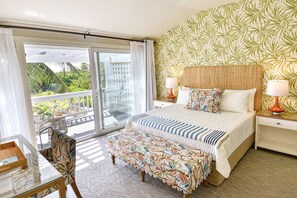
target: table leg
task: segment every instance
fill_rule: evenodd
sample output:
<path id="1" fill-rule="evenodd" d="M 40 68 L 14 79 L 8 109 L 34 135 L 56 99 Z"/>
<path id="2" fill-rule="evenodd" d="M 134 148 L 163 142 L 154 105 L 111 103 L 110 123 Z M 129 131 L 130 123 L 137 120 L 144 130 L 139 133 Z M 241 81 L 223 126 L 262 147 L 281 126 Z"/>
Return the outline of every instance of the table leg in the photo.
<path id="1" fill-rule="evenodd" d="M 145 171 L 140 170 L 141 181 L 144 182 L 145 180 Z"/>
<path id="2" fill-rule="evenodd" d="M 183 194 L 183 198 L 191 198 L 191 194 Z"/>
<path id="3" fill-rule="evenodd" d="M 59 192 L 59 197 L 62 198 L 66 198 L 66 187 L 64 182 L 64 178 L 63 177 L 59 180 L 58 184 Z"/>
<path id="4" fill-rule="evenodd" d="M 115 165 L 115 157 L 116 156 L 112 155 L 111 154 L 112 164 Z"/>

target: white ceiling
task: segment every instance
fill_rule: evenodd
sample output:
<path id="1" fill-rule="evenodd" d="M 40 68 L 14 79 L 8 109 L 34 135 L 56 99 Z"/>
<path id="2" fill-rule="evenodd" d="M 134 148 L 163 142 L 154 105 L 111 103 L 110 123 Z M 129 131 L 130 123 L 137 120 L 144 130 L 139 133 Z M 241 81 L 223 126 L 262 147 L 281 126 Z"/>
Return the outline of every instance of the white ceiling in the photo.
<path id="1" fill-rule="evenodd" d="M 8 22 L 17 22 L 21 24 L 38 25 L 36 26 L 63 28 L 81 31 L 89 31 L 92 33 L 98 33 L 116 36 L 135 38 L 139 38 L 158 37 L 168 30 L 189 18 L 198 12 L 203 10 L 238 1 L 239 0 L 46 0 L 1 0 L 0 13 L 0 23 L 4 24 Z"/>

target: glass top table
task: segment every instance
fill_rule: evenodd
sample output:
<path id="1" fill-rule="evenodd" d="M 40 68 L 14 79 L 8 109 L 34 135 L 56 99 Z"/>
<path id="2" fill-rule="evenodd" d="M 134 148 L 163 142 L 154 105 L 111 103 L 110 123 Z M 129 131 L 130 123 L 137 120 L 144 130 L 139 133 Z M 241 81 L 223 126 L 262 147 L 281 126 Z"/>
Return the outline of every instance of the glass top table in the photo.
<path id="1" fill-rule="evenodd" d="M 0 198 L 13 197 L 25 197 L 32 196 L 50 187 L 55 186 L 59 188 L 60 197 L 66 197 L 65 190 L 64 179 L 62 175 L 54 168 L 52 164 L 45 159 L 22 135 L 17 135 L 0 139 L 0 144 L 2 143 L 14 141 L 19 147 L 27 159 L 27 168 L 21 169 L 20 167 L 0 173 Z"/>

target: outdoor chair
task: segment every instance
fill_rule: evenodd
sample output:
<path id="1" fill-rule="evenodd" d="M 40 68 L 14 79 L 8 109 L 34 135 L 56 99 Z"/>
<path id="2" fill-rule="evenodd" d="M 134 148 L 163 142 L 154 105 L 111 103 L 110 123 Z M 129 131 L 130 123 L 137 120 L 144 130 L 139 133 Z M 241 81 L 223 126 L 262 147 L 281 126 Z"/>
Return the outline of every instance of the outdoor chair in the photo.
<path id="1" fill-rule="evenodd" d="M 46 132 L 49 133 L 50 133 L 53 127 L 53 120 L 54 120 L 52 115 L 46 115 L 46 114 L 41 108 L 37 107 L 33 107 L 33 115 L 35 130 L 36 132 L 39 136 L 41 147 L 42 149 L 43 147 L 42 141 L 41 134 Z"/>
<path id="2" fill-rule="evenodd" d="M 75 181 L 76 156 L 76 140 L 57 130 L 52 130 L 51 141 L 51 147 L 46 149 L 41 150 L 40 152 L 63 176 L 65 180 L 65 185 L 66 185 L 70 184 L 73 189 L 73 190 L 78 198 L 82 197 L 79 191 Z M 42 197 L 56 190 L 55 188 L 51 188 L 44 190 L 41 195 L 38 195 L 38 197 Z"/>
<path id="3" fill-rule="evenodd" d="M 66 134 L 68 131 L 68 129 L 66 121 L 65 116 L 61 116 L 47 115 L 42 109 L 37 107 L 33 107 L 33 112 L 34 124 L 36 132 L 39 136 L 41 149 L 43 149 L 43 144 L 41 135 L 44 133 L 48 133 L 48 140 L 52 139 L 51 138 L 51 133 L 54 128 L 54 130 L 58 130 L 61 132 Z"/>

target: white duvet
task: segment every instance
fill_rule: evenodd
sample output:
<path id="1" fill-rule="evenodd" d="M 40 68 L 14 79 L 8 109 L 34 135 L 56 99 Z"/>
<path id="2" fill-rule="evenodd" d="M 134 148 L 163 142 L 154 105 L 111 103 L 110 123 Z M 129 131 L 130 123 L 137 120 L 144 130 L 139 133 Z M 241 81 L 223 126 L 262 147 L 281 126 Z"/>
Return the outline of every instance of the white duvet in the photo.
<path id="1" fill-rule="evenodd" d="M 213 146 L 196 140 L 190 139 L 156 129 L 138 124 L 133 122 L 128 122 L 125 129 L 136 129 L 140 130 L 169 139 L 173 140 L 186 145 L 192 146 L 213 155 L 213 158 L 216 162 L 216 168 L 218 172 L 222 174 L 226 179 L 230 176 L 231 168 L 228 159 L 232 152 L 237 149 L 239 145 L 253 133 L 254 133 L 255 119 L 255 112 L 245 113 L 221 112 L 221 114 L 204 112 L 202 111 L 188 110 L 182 105 L 175 104 L 162 108 L 153 110 L 145 113 L 147 114 L 177 120 L 186 123 L 203 127 L 222 130 L 229 134 L 229 137 L 223 141 L 223 143 L 217 146 Z"/>

